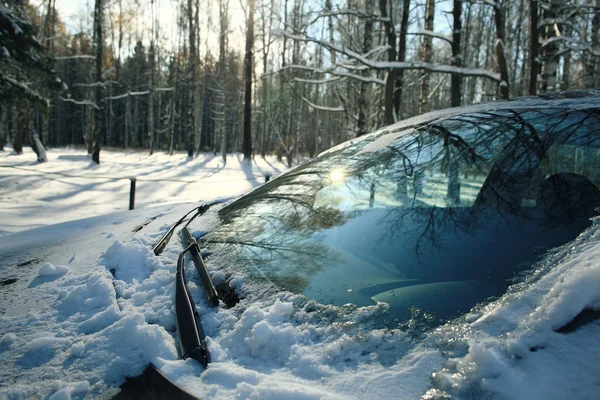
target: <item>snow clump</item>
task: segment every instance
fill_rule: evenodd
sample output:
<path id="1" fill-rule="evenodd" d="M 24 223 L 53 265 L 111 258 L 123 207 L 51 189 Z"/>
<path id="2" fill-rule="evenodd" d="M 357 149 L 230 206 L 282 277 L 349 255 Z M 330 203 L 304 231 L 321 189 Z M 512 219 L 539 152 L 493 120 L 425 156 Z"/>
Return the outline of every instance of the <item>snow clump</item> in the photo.
<path id="1" fill-rule="evenodd" d="M 38 274 L 38 276 L 57 276 L 67 274 L 70 270 L 68 266 L 56 265 L 54 265 L 50 263 L 46 263 L 41 267 L 40 268 Z"/>

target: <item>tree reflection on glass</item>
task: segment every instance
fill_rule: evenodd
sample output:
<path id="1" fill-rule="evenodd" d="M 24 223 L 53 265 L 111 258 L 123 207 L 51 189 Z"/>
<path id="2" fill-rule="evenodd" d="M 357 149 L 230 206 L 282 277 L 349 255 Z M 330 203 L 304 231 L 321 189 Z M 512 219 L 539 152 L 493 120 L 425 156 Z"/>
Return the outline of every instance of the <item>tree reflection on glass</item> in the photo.
<path id="1" fill-rule="evenodd" d="M 443 318 L 454 316 L 488 297 L 501 294 L 512 276 L 538 260 L 545 250 L 568 242 L 586 228 L 600 203 L 600 124 L 598 110 L 539 109 L 514 111 L 502 110 L 454 116 L 410 127 L 402 131 L 373 134 L 348 146 L 330 152 L 273 180 L 220 211 L 223 225 L 205 238 L 208 245 L 225 253 L 233 268 L 243 268 L 252 275 L 266 278 L 277 285 L 326 303 L 368 305 L 380 300 L 390 303 L 391 309 L 401 320 L 411 306 L 425 307 Z"/>

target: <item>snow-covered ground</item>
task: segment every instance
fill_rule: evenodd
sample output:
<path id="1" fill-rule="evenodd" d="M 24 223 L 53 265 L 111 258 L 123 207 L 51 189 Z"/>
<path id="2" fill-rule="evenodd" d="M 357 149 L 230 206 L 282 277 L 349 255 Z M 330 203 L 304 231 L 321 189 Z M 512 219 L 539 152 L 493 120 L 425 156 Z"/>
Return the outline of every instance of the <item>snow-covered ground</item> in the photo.
<path id="1" fill-rule="evenodd" d="M 386 309 L 384 304 L 364 308 L 324 306 L 285 292 L 256 295 L 256 284 L 236 275 L 230 283 L 247 297 L 231 309 L 209 307 L 193 268 L 188 269 L 189 288 L 199 310 L 213 361 L 206 370 L 193 360 L 179 360 L 173 306 L 176 259 L 182 244 L 174 237 L 161 256 L 155 257 L 149 248 L 192 204 L 174 204 L 230 196 L 249 189 L 257 182 L 243 179 L 284 168 L 272 161 L 246 169 L 234 155 L 223 169 L 218 159 L 187 160 L 185 156 L 148 156 L 141 154 L 104 152 L 103 166 L 91 168 L 88 160 L 77 151 L 50 151 L 47 165 L 37 165 L 28 159 L 1 154 L 2 164 L 70 174 L 129 175 L 152 177 L 204 177 L 212 182 L 195 186 L 175 183 L 143 189 L 145 183 L 138 182 L 137 210 L 104 215 L 99 214 L 127 209 L 128 181 L 101 183 L 47 176 L 6 177 L 6 169 L 1 170 L 0 224 L 6 233 L 0 240 L 0 398 L 42 397 L 56 399 L 110 397 L 127 376 L 137 376 L 151 362 L 175 382 L 201 398 L 246 399 L 394 398 L 523 399 L 597 399 L 600 388 L 598 373 L 600 324 L 594 321 L 568 334 L 554 332 L 585 308 L 600 309 L 600 220 L 573 242 L 554 252 L 525 280 L 515 285 L 504 297 L 424 336 L 416 337 L 407 332 L 369 329 L 369 319 Z M 197 232 L 217 223 L 214 208 L 192 225 Z M 216 281 L 223 278 L 217 261 L 208 265 Z M 53 223 L 53 213 L 62 224 L 25 229 Z M 146 221 L 152 221 L 137 233 L 131 230 Z M 75 207 L 83 202 L 84 211 Z"/>
<path id="2" fill-rule="evenodd" d="M 102 150 L 100 166 L 94 164 L 83 149 L 51 149 L 47 151 L 48 163 L 38 164 L 32 150 L 27 147 L 22 155 L 16 155 L 9 150 L 0 153 L 0 235 L 66 221 L 109 213 L 128 209 L 130 185 L 129 177 L 137 177 L 135 208 L 153 207 L 161 204 L 186 202 L 209 201 L 214 199 L 235 197 L 264 182 L 266 175 L 276 176 L 288 168 L 285 164 L 277 161 L 275 157 L 256 157 L 251 165 L 247 165 L 240 154 L 228 154 L 227 164 L 223 165 L 221 157 L 203 153 L 197 158 L 189 159 L 185 153 L 177 153 L 172 156 L 159 152 L 149 157 L 148 152 Z"/>

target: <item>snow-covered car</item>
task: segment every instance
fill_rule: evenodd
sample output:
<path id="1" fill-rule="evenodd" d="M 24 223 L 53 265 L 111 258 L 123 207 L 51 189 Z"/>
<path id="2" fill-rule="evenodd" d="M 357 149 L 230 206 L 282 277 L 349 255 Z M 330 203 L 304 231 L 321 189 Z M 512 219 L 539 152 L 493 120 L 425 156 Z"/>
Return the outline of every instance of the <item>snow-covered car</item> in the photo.
<path id="1" fill-rule="evenodd" d="M 234 201 L 193 206 L 189 204 L 115 214 L 4 236 L 1 245 L 0 396 L 128 397 L 145 390 L 159 395 L 210 398 L 597 398 L 600 384 L 597 374 L 600 297 L 599 225 L 596 216 L 600 201 L 600 91 L 580 91 L 438 111 L 414 118 L 340 145 L 287 172 Z"/>

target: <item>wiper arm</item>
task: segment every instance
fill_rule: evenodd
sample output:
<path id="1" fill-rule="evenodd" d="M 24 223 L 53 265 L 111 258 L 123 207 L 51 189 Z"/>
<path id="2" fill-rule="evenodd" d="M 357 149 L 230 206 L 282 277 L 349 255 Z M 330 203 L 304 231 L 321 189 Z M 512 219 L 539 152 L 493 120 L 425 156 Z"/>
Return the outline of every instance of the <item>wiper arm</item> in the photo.
<path id="1" fill-rule="evenodd" d="M 189 225 L 196 217 L 201 215 L 205 213 L 210 207 L 221 202 L 222 201 L 214 201 L 216 202 L 202 204 L 202 205 L 191 210 L 187 213 L 172 226 L 157 242 L 152 248 L 155 255 L 160 255 L 168 243 L 172 236 L 175 230 L 185 219 L 189 215 L 193 212 L 196 211 L 196 212 L 190 219 L 185 226 Z"/>
<path id="2" fill-rule="evenodd" d="M 192 257 L 192 259 L 201 279 L 204 289 L 209 301 L 214 306 L 218 306 L 219 302 L 219 296 L 202 257 L 199 246 L 196 240 L 192 235 L 186 225 L 182 230 L 183 237 Z"/>
<path id="3" fill-rule="evenodd" d="M 189 245 L 179 255 L 177 263 L 176 280 L 176 295 L 175 304 L 178 335 L 180 344 L 181 354 L 183 359 L 192 358 L 198 361 L 205 367 L 211 361 L 205 340 L 205 335 L 195 305 L 186 285 L 184 263 L 185 253 L 194 248 L 199 249 L 197 244 L 194 240 L 194 244 Z"/>

